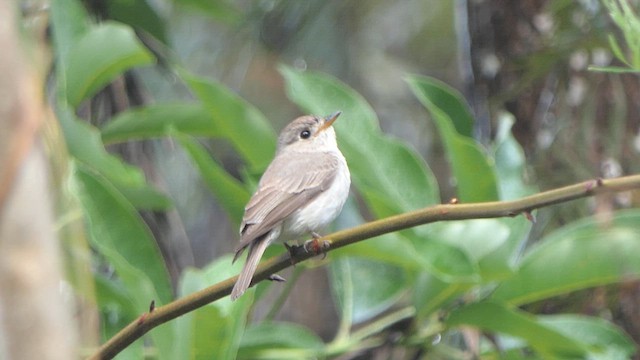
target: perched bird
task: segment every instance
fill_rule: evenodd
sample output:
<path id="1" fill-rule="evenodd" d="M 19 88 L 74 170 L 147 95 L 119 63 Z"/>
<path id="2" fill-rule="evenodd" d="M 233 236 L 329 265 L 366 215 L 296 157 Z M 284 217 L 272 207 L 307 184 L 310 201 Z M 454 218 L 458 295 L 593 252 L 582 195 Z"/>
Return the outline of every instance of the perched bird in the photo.
<path id="1" fill-rule="evenodd" d="M 296 118 L 282 130 L 278 138 L 276 154 L 260 180 L 258 187 L 246 206 L 244 216 L 240 228 L 240 243 L 235 251 L 234 262 L 248 248 L 247 259 L 231 294 L 231 299 L 235 300 L 247 290 L 260 260 L 267 247 L 277 239 L 288 240 L 303 234 L 312 234 L 315 238 L 319 237 L 315 232 L 331 222 L 338 216 L 349 194 L 350 174 L 344 157 L 338 148 L 334 129 L 332 125 L 342 112 L 337 112 L 324 118 L 310 115 Z"/>

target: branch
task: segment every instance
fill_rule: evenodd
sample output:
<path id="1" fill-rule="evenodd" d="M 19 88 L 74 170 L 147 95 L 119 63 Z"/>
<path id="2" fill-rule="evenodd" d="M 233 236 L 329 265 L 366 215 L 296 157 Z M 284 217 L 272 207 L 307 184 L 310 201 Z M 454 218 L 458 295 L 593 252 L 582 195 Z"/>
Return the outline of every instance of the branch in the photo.
<path id="1" fill-rule="evenodd" d="M 352 228 L 339 231 L 324 237 L 320 241 L 326 240 L 330 246 L 327 252 L 356 242 L 392 232 L 439 221 L 445 221 L 484 218 L 512 217 L 522 213 L 529 214 L 532 210 L 606 192 L 617 192 L 640 188 L 640 174 L 607 180 L 592 180 L 540 193 L 516 200 L 511 201 L 464 204 L 442 204 L 374 221 Z M 184 297 L 150 311 L 131 323 L 104 344 L 90 359 L 111 359 L 130 344 L 155 327 L 230 294 L 232 288 L 238 276 L 236 276 Z M 292 256 L 286 253 L 263 262 L 256 272 L 252 284 L 265 280 L 272 274 L 276 273 L 296 263 L 312 258 L 315 254 L 306 252 L 299 247 Z"/>

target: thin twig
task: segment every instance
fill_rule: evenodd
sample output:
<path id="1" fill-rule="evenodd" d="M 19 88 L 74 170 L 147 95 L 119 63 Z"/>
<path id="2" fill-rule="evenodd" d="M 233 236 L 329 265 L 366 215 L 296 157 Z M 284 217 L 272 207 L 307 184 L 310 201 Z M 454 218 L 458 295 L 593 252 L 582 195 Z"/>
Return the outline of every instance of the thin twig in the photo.
<path id="1" fill-rule="evenodd" d="M 374 221 L 328 235 L 321 239 L 330 242 L 330 251 L 360 241 L 388 233 L 434 222 L 469 219 L 511 217 L 547 206 L 607 192 L 617 192 L 640 188 L 640 174 L 606 180 L 596 179 L 536 194 L 516 200 L 511 201 L 464 204 L 442 204 Z M 155 327 L 230 294 L 232 288 L 238 276 L 236 276 L 157 308 L 152 312 L 145 315 L 144 321 L 135 320 L 106 342 L 90 359 L 111 359 L 130 344 Z M 263 281 L 271 275 L 297 263 L 315 256 L 299 248 L 293 255 L 286 253 L 263 262 L 254 275 L 253 284 Z"/>

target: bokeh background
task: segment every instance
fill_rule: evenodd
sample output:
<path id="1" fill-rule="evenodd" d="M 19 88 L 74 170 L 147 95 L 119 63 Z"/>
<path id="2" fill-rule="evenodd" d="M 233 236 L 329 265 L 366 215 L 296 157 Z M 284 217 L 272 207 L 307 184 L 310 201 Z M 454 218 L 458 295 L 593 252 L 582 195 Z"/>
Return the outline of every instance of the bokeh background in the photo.
<path id="1" fill-rule="evenodd" d="M 489 148 L 501 118 L 514 118 L 513 135 L 522 147 L 525 159 L 523 183 L 541 191 L 595 178 L 609 178 L 640 172 L 640 85 L 637 73 L 596 71 L 590 67 L 640 68 L 640 45 L 624 42 L 625 33 L 615 24 L 602 0 L 407 0 L 401 1 L 299 0 L 180 0 L 168 1 L 87 0 L 81 3 L 95 24 L 114 20 L 131 26 L 142 43 L 157 57 L 157 64 L 130 70 L 78 106 L 75 115 L 99 129 L 119 114 L 136 107 L 195 99 L 193 93 L 175 71 L 178 66 L 204 78 L 215 79 L 264 114 L 277 132 L 302 111 L 288 98 L 280 66 L 330 74 L 357 91 L 374 109 L 383 132 L 409 144 L 424 159 L 437 178 L 442 203 L 457 196 L 455 182 L 437 128 L 406 82 L 407 75 L 429 75 L 460 91 L 475 118 L 473 136 L 481 146 Z M 184 149 L 171 137 L 108 145 L 107 150 L 143 170 L 147 181 L 173 201 L 169 211 L 144 210 L 140 212 L 158 244 L 175 290 L 187 270 L 202 268 L 232 252 L 238 238 L 236 225 L 210 190 Z M 267 318 L 304 325 L 328 342 L 339 332 L 340 318 L 326 261 L 315 260 L 282 273 L 293 286 L 284 298 L 279 284 L 269 288 L 250 314 L 255 322 Z M 598 316 L 618 324 L 636 343 L 640 342 L 640 283 L 632 279 L 528 304 L 524 309 L 537 314 L 575 313 Z M 579 200 L 536 211 L 536 221 L 523 247 L 530 247 L 547 234 L 571 222 L 592 215 L 610 219 L 614 210 L 639 206 L 638 192 Z M 229 140 L 204 138 L 199 140 L 230 175 L 238 179 L 254 179 L 260 174 L 246 174 L 247 168 Z M 100 321 L 119 316 L 79 300 L 76 313 L 81 320 L 80 342 L 89 346 L 99 343 Z M 52 41 L 50 26 L 37 25 L 49 12 L 47 2 L 21 2 L 20 14 L 24 29 L 41 27 L 44 41 Z M 409 358 L 409 353 L 394 347 L 392 328 L 386 344 L 371 352 L 346 354 L 343 358 Z M 45 85 L 49 102 L 55 107 L 60 76 L 50 71 Z M 94 250 L 90 253 L 99 259 L 90 270 L 108 279 L 114 271 Z M 360 210 L 365 221 L 375 217 L 354 190 L 352 206 Z M 612 36 L 631 60 L 624 64 L 612 48 Z M 60 44 L 50 44 L 54 52 L 42 57 L 55 68 Z M 332 230 L 353 225 L 354 220 L 341 218 Z M 54 168 L 53 178 L 64 178 L 64 168 Z M 638 10 L 638 1 L 623 2 Z M 399 323 L 400 333 L 411 325 Z M 60 190 L 67 185 L 53 182 Z M 417 351 L 415 358 L 426 355 Z"/>
<path id="2" fill-rule="evenodd" d="M 455 195 L 446 162 L 428 114 L 412 94 L 404 79 L 407 74 L 427 74 L 448 83 L 464 94 L 476 118 L 475 133 L 480 143 L 487 143 L 495 133 L 495 119 L 505 111 L 516 117 L 513 133 L 526 152 L 528 182 L 544 190 L 596 177 L 610 177 L 639 172 L 637 158 L 640 151 L 640 98 L 637 75 L 594 72 L 587 67 L 619 64 L 609 48 L 608 35 L 621 35 L 600 1 L 493 1 L 487 0 L 465 1 L 413 0 L 397 2 L 379 1 L 251 1 L 232 4 L 232 13 L 205 13 L 196 6 L 183 6 L 178 1 L 158 9 L 166 18 L 165 38 L 184 66 L 201 75 L 219 79 L 266 114 L 278 130 L 301 112 L 287 99 L 278 64 L 330 73 L 356 89 L 375 109 L 383 131 L 409 142 L 427 161 L 439 180 L 443 201 Z M 167 255 L 174 263 L 175 276 L 186 266 L 203 266 L 216 257 L 232 250 L 237 235 L 193 168 L 176 149 L 167 143 L 152 148 L 154 167 L 175 202 L 182 231 L 168 235 Z M 540 306 L 551 312 L 566 307 L 590 313 L 611 312 L 639 337 L 640 308 L 634 304 L 640 290 L 635 282 L 623 287 L 595 289 Z M 330 304 L 323 300 L 328 291 L 323 268 L 306 272 L 280 314 L 282 318 L 307 324 L 329 339 L 335 330 L 335 317 L 328 317 Z M 540 210 L 531 240 L 578 217 L 638 202 L 623 195 L 614 199 L 584 200 Z M 180 93 L 181 87 L 146 74 L 141 72 L 146 91 L 155 99 L 170 99 Z M 210 143 L 218 151 L 229 150 L 223 164 L 232 172 L 241 165 L 225 143 Z M 625 298 L 626 308 L 608 308 L 607 301 L 617 302 L 617 297 Z"/>

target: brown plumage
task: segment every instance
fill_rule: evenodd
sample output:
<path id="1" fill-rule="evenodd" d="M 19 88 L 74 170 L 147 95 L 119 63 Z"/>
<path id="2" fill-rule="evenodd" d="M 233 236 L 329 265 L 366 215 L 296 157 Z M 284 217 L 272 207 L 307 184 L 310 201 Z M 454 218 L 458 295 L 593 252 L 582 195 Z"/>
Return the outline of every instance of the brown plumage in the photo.
<path id="1" fill-rule="evenodd" d="M 312 232 L 332 221 L 339 213 L 347 197 L 350 181 L 345 159 L 337 148 L 334 131 L 331 125 L 340 113 L 324 119 L 313 116 L 299 117 L 282 130 L 278 140 L 278 149 L 275 157 L 264 173 L 259 183 L 258 188 L 246 206 L 240 229 L 241 239 L 235 251 L 234 262 L 248 248 L 247 260 L 231 294 L 232 299 L 239 297 L 249 286 L 258 264 L 267 246 L 282 237 L 289 237 Z"/>

